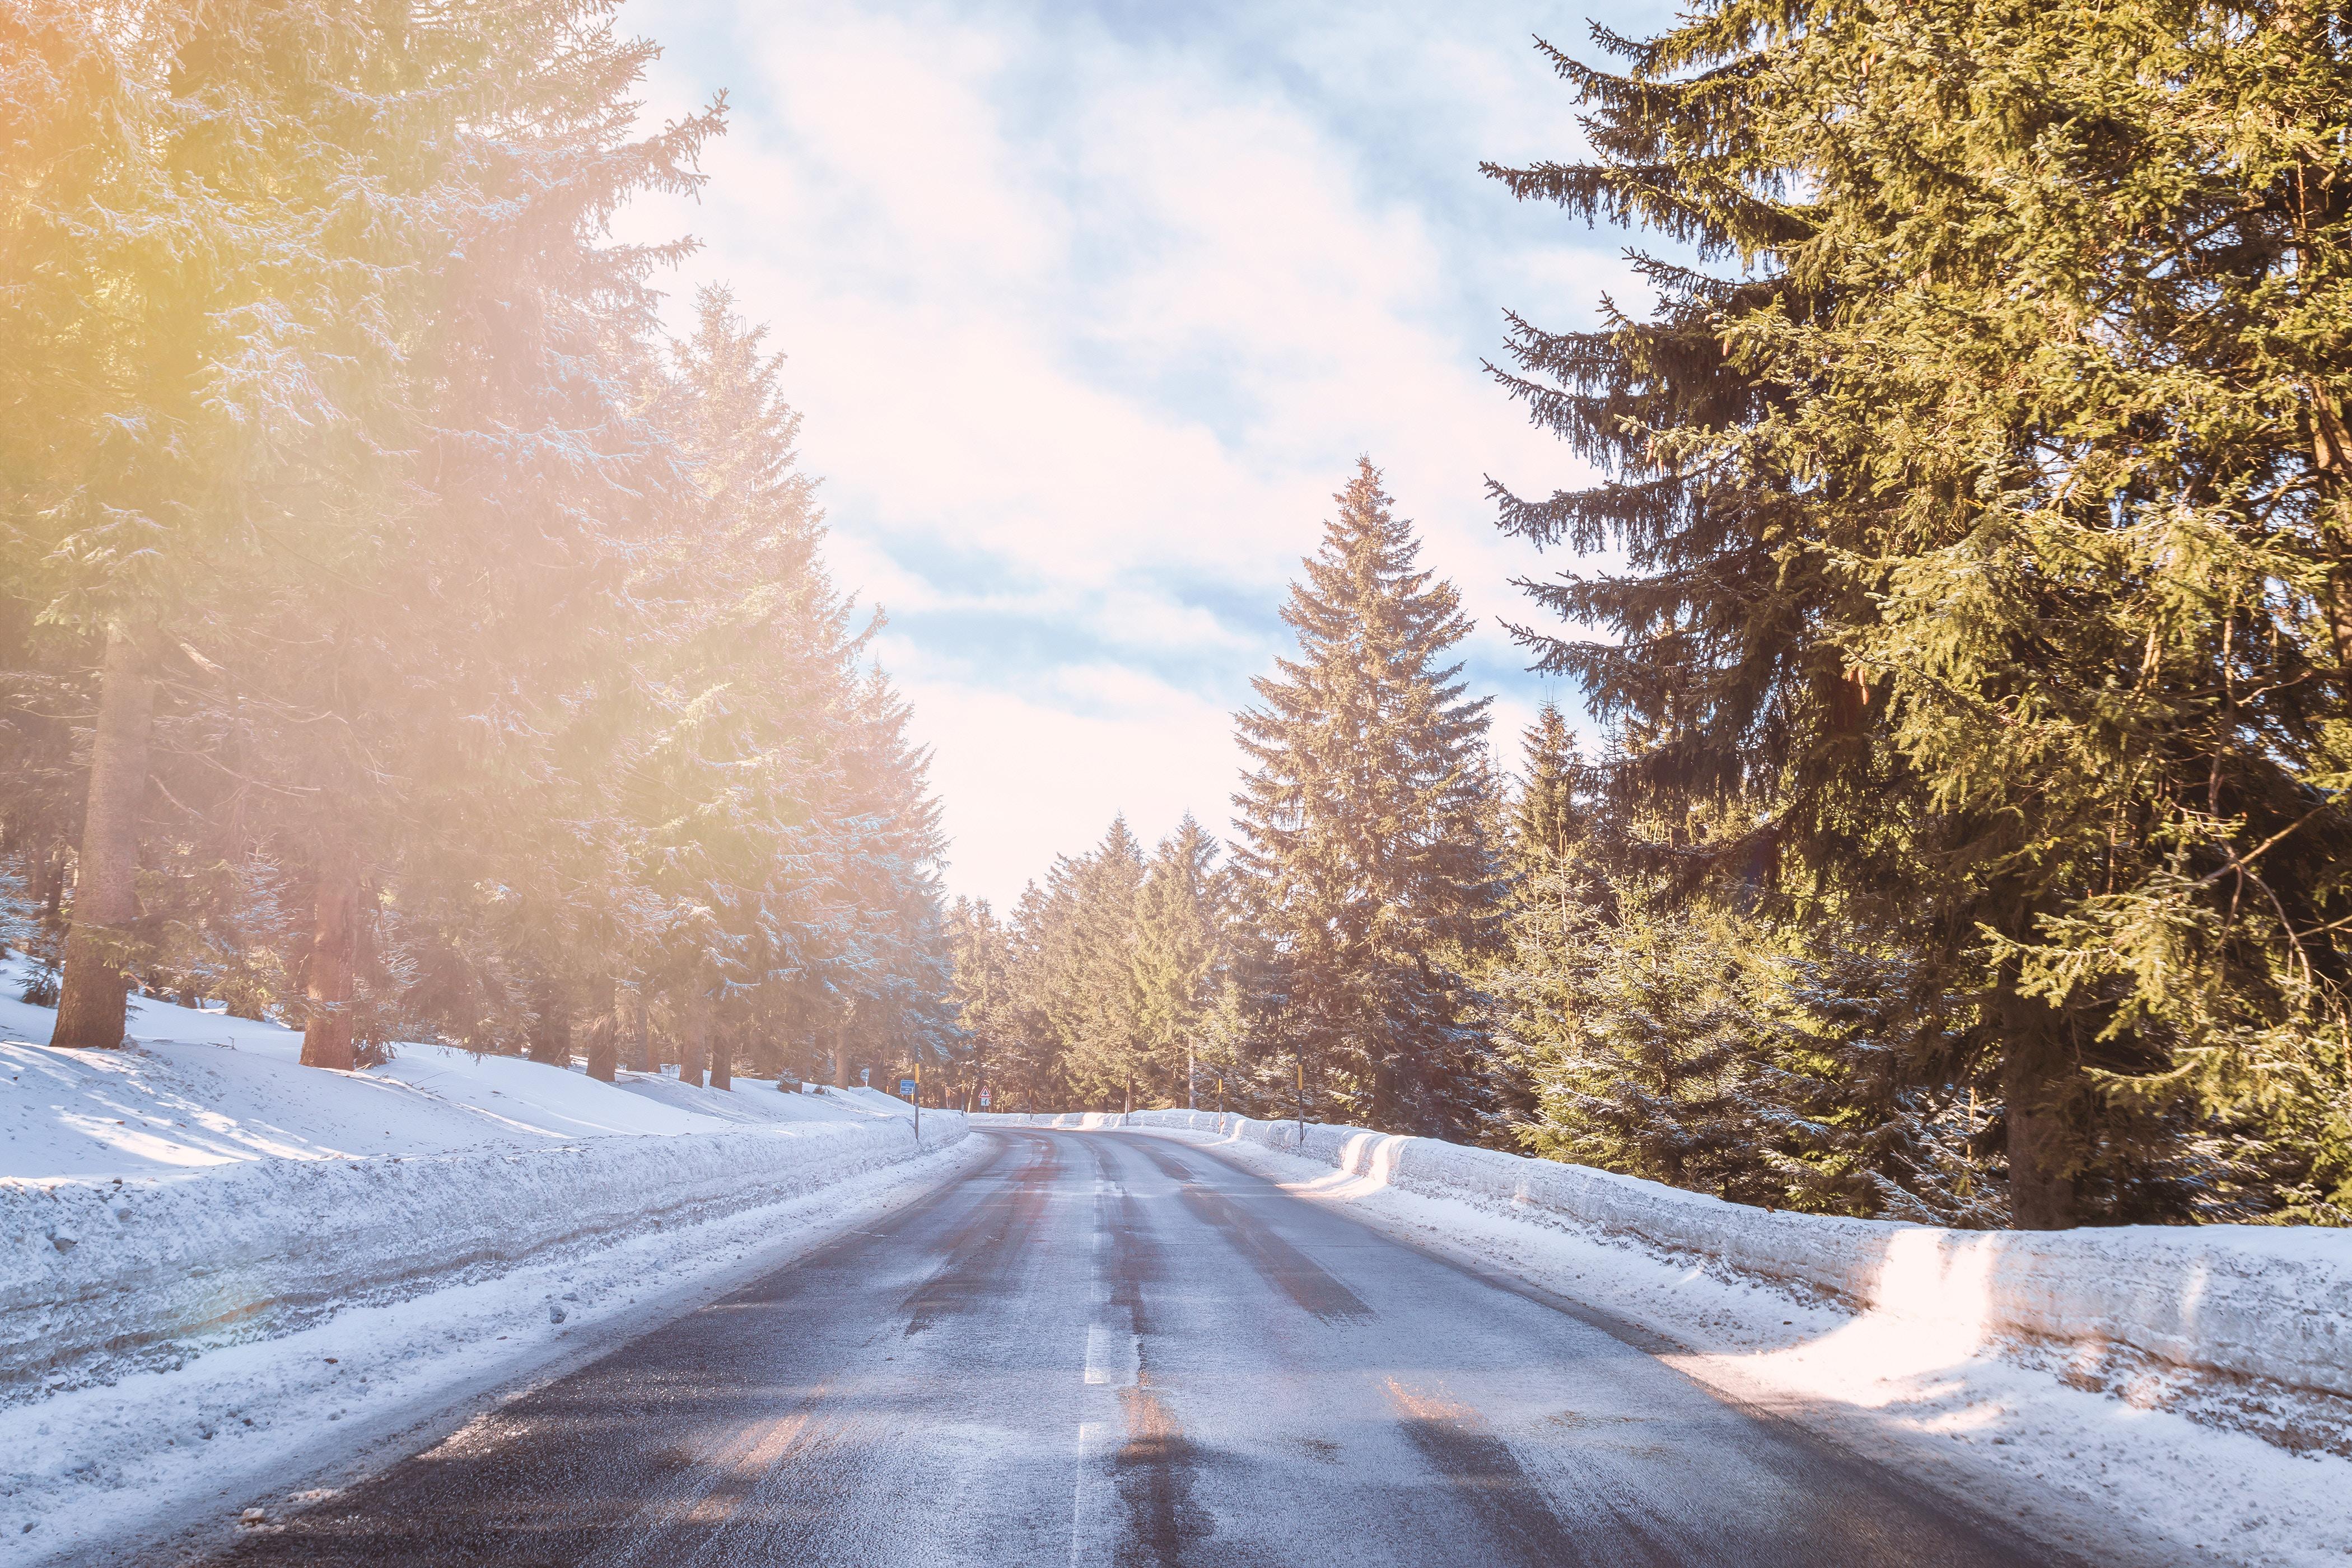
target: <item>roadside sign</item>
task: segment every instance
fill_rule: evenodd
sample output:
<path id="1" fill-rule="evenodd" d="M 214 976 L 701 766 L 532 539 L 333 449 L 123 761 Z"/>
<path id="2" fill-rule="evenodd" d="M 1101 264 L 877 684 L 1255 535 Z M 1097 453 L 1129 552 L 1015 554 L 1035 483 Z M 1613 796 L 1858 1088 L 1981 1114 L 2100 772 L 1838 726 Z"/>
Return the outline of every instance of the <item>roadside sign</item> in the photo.
<path id="1" fill-rule="evenodd" d="M 991 1103 L 991 1091 L 986 1088 L 982 1088 L 978 1100 L 982 1110 L 988 1109 Z"/>
<path id="2" fill-rule="evenodd" d="M 916 1089 L 916 1080 L 910 1078 L 899 1079 L 899 1091 L 902 1097 L 912 1098 Z"/>

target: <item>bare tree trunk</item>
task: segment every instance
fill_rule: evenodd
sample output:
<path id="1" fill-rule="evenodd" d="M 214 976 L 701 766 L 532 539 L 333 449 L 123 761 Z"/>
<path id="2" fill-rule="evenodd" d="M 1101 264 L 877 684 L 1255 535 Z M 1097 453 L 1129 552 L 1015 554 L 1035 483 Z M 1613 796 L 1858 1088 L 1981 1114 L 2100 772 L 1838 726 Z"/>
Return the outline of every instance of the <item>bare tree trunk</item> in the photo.
<path id="1" fill-rule="evenodd" d="M 2003 1068 L 2012 1227 L 2027 1230 L 2069 1229 L 2076 1223 L 2074 1182 L 2066 1172 L 2068 1138 L 2063 1109 L 2056 1103 L 2058 1084 L 2051 1069 L 2053 1041 L 2049 1037 L 2050 1011 L 2037 1001 L 2013 997 L 2003 1012 L 2009 1020 L 2023 1026 L 2010 1032 Z M 2029 1011 L 2040 1016 L 2030 1021 L 2019 1016 Z"/>
<path id="2" fill-rule="evenodd" d="M 731 1072 L 733 1047 L 733 1034 L 730 1028 L 721 1027 L 712 1031 L 709 1057 L 709 1086 L 714 1089 L 731 1091 Z"/>
<path id="3" fill-rule="evenodd" d="M 131 639 L 118 631 L 110 635 L 102 667 L 99 712 L 93 739 L 83 834 L 70 924 L 64 952 L 58 1012 L 50 1044 L 57 1047 L 113 1048 L 123 1044 L 130 976 L 125 968 L 137 911 L 136 887 L 140 814 L 148 779 L 148 757 L 156 682 L 149 658 Z"/>
<path id="4" fill-rule="evenodd" d="M 352 1005 L 356 981 L 361 890 L 356 858 L 348 846 L 337 841 L 322 851 L 317 869 L 312 940 L 307 967 L 305 1030 L 300 1060 L 303 1066 L 346 1071 L 354 1068 Z"/>
<path id="5" fill-rule="evenodd" d="M 654 1058 L 649 1021 L 649 1001 L 644 983 L 641 978 L 632 988 L 634 1038 L 633 1044 L 635 1070 L 649 1074 L 656 1070 L 657 1065 Z"/>
<path id="6" fill-rule="evenodd" d="M 849 1051 L 845 1027 L 836 1025 L 832 1031 L 832 1053 L 835 1073 L 835 1085 L 845 1089 L 849 1085 Z"/>
<path id="7" fill-rule="evenodd" d="M 536 1018 L 529 1035 L 527 1053 L 530 1060 L 569 1068 L 572 1055 L 572 1010 L 570 991 L 560 977 L 543 973 L 535 985 L 533 1001 Z"/>
<path id="8" fill-rule="evenodd" d="M 615 1082 L 618 1064 L 619 1024 L 616 985 L 610 973 L 599 977 L 597 984 L 600 1007 L 590 1027 L 587 1052 L 587 1072 L 590 1077 L 607 1083 Z"/>
<path id="9" fill-rule="evenodd" d="M 688 1015 L 679 1049 L 680 1060 L 679 1081 L 697 1087 L 702 1087 L 709 1037 L 709 1000 L 700 991 L 698 985 L 688 997 Z"/>

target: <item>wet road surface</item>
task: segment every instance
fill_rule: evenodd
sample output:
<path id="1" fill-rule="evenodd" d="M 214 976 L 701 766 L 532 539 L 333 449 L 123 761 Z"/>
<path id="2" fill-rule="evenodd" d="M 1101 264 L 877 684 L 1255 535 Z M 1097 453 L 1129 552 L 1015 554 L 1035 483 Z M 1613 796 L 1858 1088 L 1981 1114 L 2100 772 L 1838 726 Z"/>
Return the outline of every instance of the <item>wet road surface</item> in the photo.
<path id="1" fill-rule="evenodd" d="M 483 1418 L 452 1438 L 214 1560 L 223 1565 L 475 1564 L 668 1568 L 799 1564 L 1475 1564 L 2004 1565 L 2057 1561 L 1993 1523 L 1959 1515 L 1883 1471 L 1719 1401 L 1631 1343 L 1527 1293 L 1430 1257 L 1187 1145 L 1131 1133 L 989 1130 L 997 1149 L 971 1175 Z"/>

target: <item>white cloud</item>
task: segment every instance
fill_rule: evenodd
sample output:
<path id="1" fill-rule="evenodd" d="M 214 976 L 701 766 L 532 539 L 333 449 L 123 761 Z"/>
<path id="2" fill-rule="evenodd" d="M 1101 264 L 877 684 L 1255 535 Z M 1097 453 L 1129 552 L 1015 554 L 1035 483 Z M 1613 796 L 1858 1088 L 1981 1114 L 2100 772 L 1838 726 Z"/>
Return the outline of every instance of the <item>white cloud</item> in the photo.
<path id="1" fill-rule="evenodd" d="M 1332 31 L 1265 23 L 1297 70 L 1244 74 L 1212 50 L 1123 43 L 1083 20 L 937 9 L 904 3 L 737 8 L 730 38 L 673 57 L 728 61 L 723 80 L 665 64 L 651 113 L 733 89 L 734 130 L 707 155 L 712 184 L 699 205 L 651 201 L 627 216 L 631 233 L 697 232 L 709 243 L 686 279 L 730 280 L 746 312 L 772 323 L 835 530 L 831 556 L 844 583 L 894 613 L 887 660 L 912 700 L 957 842 L 951 884 L 1005 900 L 1052 856 L 1092 841 L 1117 809 L 1150 839 L 1187 809 L 1222 827 L 1238 768 L 1227 715 L 1249 697 L 1243 671 L 1271 660 L 1270 616 L 1358 451 L 1370 452 L 1475 616 L 1484 664 L 1519 665 L 1493 619 L 1528 613 L 1507 580 L 1538 563 L 1496 533 L 1480 488 L 1486 472 L 1544 489 L 1576 471 L 1477 371 L 1499 331 L 1496 297 L 1465 325 L 1465 274 L 1559 299 L 1623 286 L 1624 266 L 1590 252 L 1553 252 L 1542 215 L 1528 213 L 1523 245 L 1499 251 L 1455 222 L 1313 91 L 1276 86 L 1306 70 L 1412 72 L 1403 109 L 1444 135 L 1560 153 L 1564 110 L 1515 27 L 1441 24 L 1421 10 Z M 1498 709 L 1497 744 L 1507 754 L 1536 698 L 1531 682 Z M 1375 85 L 1347 83 L 1376 108 Z"/>

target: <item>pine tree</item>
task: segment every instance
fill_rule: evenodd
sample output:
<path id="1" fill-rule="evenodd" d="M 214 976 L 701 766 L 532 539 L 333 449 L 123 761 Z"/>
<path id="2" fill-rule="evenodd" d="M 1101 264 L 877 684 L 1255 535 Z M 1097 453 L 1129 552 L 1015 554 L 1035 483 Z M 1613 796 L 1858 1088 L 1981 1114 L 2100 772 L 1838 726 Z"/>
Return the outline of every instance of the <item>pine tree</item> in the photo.
<path id="1" fill-rule="evenodd" d="M 1114 820 L 1099 846 L 1071 866 L 1069 916 L 1050 952 L 1059 983 L 1047 1010 L 1062 1043 L 1060 1070 L 1080 1101 L 1133 1110 L 1137 1088 L 1148 1071 L 1139 990 L 1136 973 L 1138 903 L 1145 875 L 1145 857 L 1122 816 Z"/>
<path id="2" fill-rule="evenodd" d="M 1503 965 L 1496 987 L 1517 1026 L 1515 1045 L 1532 1079 L 1542 1115 L 1526 1131 L 1528 1143 L 1539 1153 L 1738 1199 L 1761 1201 L 1769 1194 L 1769 1174 L 1753 1154 L 1762 1131 L 1758 1084 L 1765 1023 L 1739 955 L 1721 928 L 1685 925 L 1678 912 L 1660 910 L 1643 889 L 1613 888 L 1606 910 L 1572 894 L 1533 898 L 1512 924 L 1517 963 Z"/>
<path id="3" fill-rule="evenodd" d="M 1218 845 L 1188 812 L 1172 836 L 1161 840 L 1146 866 L 1135 915 L 1134 966 L 1139 1027 L 1146 1074 L 1154 1099 L 1173 1105 L 1192 1105 L 1197 1086 L 1196 1060 L 1202 1035 L 1229 968 L 1225 942 L 1223 879 L 1215 865 Z"/>
<path id="4" fill-rule="evenodd" d="M 1015 956 L 1013 938 L 985 900 L 957 898 L 950 907 L 947 922 L 951 979 L 947 998 L 964 1037 L 962 1062 L 969 1102 L 982 1087 L 992 1087 L 992 1096 L 1003 1094 L 1021 1072 L 1023 1053 L 1019 1017 L 1013 988 Z"/>
<path id="5" fill-rule="evenodd" d="M 1574 738 L 1555 703 L 1547 700 L 1523 738 L 1525 776 L 1511 808 L 1508 844 L 1514 871 L 1524 879 L 1560 868 L 1586 835 L 1585 806 L 1579 799 L 1584 771 Z"/>
<path id="6" fill-rule="evenodd" d="M 1498 889 L 1496 851 L 1488 840 L 1484 750 L 1488 700 L 1465 698 L 1458 664 L 1443 661 L 1471 628 L 1454 589 L 1416 566 L 1419 546 L 1367 458 L 1336 499 L 1338 510 L 1282 613 L 1298 637 L 1299 655 L 1254 682 L 1261 705 L 1237 715 L 1237 736 L 1254 766 L 1235 797 L 1243 839 L 1234 855 L 1253 918 L 1276 950 L 1277 1032 L 1300 1058 L 1325 1113 L 1431 1135 L 1465 1136 L 1492 1099 L 1484 1037 L 1462 969 L 1462 954 L 1486 942 Z"/>
<path id="7" fill-rule="evenodd" d="M 12 11 L 9 112 L 39 177 L 10 180 L 11 287 L 27 286 L 5 402 L 40 447 L 13 447 L 5 459 L 5 509 L 19 542 L 9 574 L 41 607 L 41 619 L 101 644 L 78 878 L 55 1042 L 110 1047 L 121 1040 L 125 988 L 143 951 L 136 885 L 159 682 L 182 654 L 202 668 L 207 631 L 290 556 L 341 562 L 355 506 L 364 510 L 399 433 L 384 426 L 383 372 L 393 358 L 387 308 L 410 237 L 395 197 L 413 169 L 384 115 L 377 34 L 357 17 L 303 0 L 246 0 L 189 8 L 29 5 Z"/>
<path id="8" fill-rule="evenodd" d="M 2352 251 L 2352 182 L 2340 131 L 2352 66 L 2332 13 L 2288 5 L 1850 7 L 1813 13 L 1718 0 L 1653 40 L 1604 39 L 1622 75 L 1551 56 L 1587 105 L 1594 163 L 1491 170 L 1521 196 L 1654 227 L 1692 247 L 1699 267 L 1643 261 L 1662 299 L 1654 319 L 1557 335 L 1514 320 L 1512 390 L 1612 480 L 1537 502 L 1498 489 L 1505 527 L 1541 542 L 1623 552 L 1624 573 L 1544 584 L 1540 601 L 1607 636 L 1586 642 L 1529 635 L 1548 668 L 1580 676 L 1623 745 L 1608 784 L 1612 807 L 1659 807 L 1654 868 L 1859 927 L 1953 1003 L 1951 1028 L 1922 1030 L 1914 1082 L 1978 1081 L 2000 1100 L 2016 1224 L 2191 1215 L 2225 1173 L 2173 1175 L 2199 1142 L 2281 1152 L 2278 1212 L 2308 1213 L 2352 1179 L 2343 1102 L 2346 959 L 2335 926 L 2352 819 L 2336 802 L 2352 570 L 2343 407 L 2352 349 L 2336 330 Z"/>
<path id="9" fill-rule="evenodd" d="M 0 847 L 60 906 L 74 817 L 83 828 L 60 1041 L 115 1044 L 126 980 L 302 1015 L 307 1063 L 347 1068 L 404 1034 L 564 1062 L 581 1042 L 600 1077 L 616 1072 L 622 1035 L 666 1034 L 718 1083 L 816 1047 L 937 1060 L 953 1043 L 937 870 L 944 844 L 905 705 L 866 655 L 880 616 L 862 626 L 819 559 L 823 530 L 771 355 L 723 291 L 706 292 L 687 343 L 661 340 L 651 271 L 687 248 L 614 243 L 609 220 L 635 192 L 696 189 L 695 155 L 724 106 L 642 132 L 634 94 L 654 46 L 616 33 L 611 0 L 536 0 L 425 14 L 285 0 L 83 6 L 25 0 L 0 11 L 0 120 L 13 177 L 0 184 L 8 311 L 0 317 L 0 637 L 26 745 L 0 768 Z M 75 778 L 70 713 L 96 708 L 87 780 Z"/>

